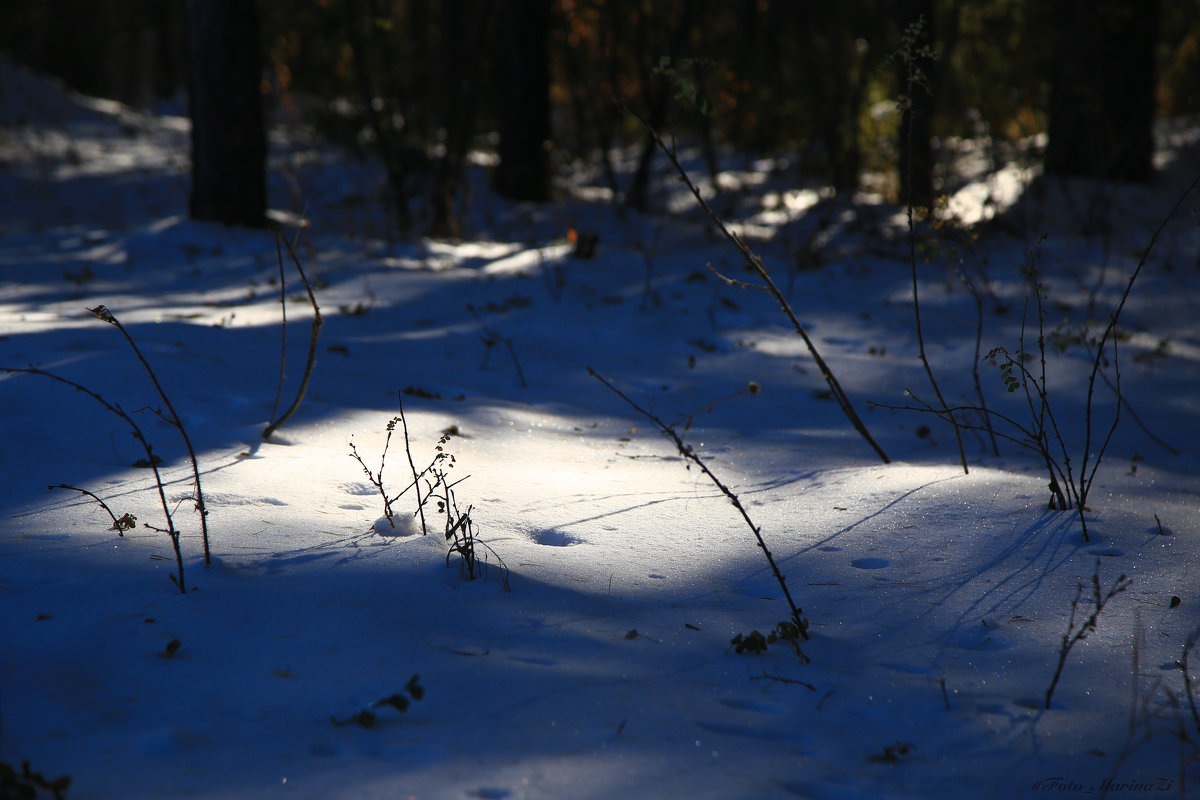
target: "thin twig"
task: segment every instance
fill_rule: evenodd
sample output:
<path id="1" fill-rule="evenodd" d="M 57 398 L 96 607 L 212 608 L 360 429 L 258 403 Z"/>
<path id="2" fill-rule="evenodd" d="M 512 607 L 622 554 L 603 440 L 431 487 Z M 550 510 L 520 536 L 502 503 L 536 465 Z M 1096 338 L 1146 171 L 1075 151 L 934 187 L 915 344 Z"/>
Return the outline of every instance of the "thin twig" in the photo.
<path id="1" fill-rule="evenodd" d="M 397 397 L 400 410 L 400 416 L 405 442 L 405 450 L 413 477 L 413 481 L 411 485 L 415 487 L 417 492 L 417 508 L 421 526 L 422 535 L 427 535 L 426 519 L 424 513 L 424 502 L 421 497 L 419 484 L 420 476 L 416 470 L 411 451 L 410 438 L 402 400 L 403 392 L 398 392 Z"/>
<path id="2" fill-rule="evenodd" d="M 1106 373 L 1101 372 L 1100 376 L 1114 393 L 1130 417 L 1149 439 L 1172 455 L 1177 456 L 1181 455 L 1183 451 L 1173 446 L 1152 432 L 1133 407 L 1127 396 L 1121 394 Z"/>
<path id="3" fill-rule="evenodd" d="M 750 676 L 752 680 L 761 681 L 769 681 L 789 685 L 794 685 L 801 686 L 812 692 L 816 692 L 816 687 L 812 684 L 804 681 L 788 678 L 778 674 L 767 674 L 765 667 L 762 675 L 754 675 Z"/>
<path id="4" fill-rule="evenodd" d="M 728 401 L 745 394 L 755 395 L 761 391 L 761 387 L 757 382 L 751 381 L 748 385 L 717 400 L 709 403 L 702 407 L 682 416 L 670 424 L 670 428 L 674 428 L 682 423 L 686 423 L 684 427 L 685 432 L 690 428 L 696 415 L 706 411 L 711 413 L 715 406 Z"/>
<path id="5" fill-rule="evenodd" d="M 48 490 L 63 489 L 78 492 L 96 501 L 108 514 L 113 521 L 112 530 L 117 531 L 119 536 L 123 537 L 124 531 L 135 527 L 136 519 L 130 513 L 118 518 L 109 506 L 99 497 L 91 491 L 63 483 L 46 487 Z"/>
<path id="6" fill-rule="evenodd" d="M 1180 195 L 1171 209 L 1156 228 L 1129 279 L 1100 337 L 1088 382 L 1085 439 L 1080 470 L 1079 494 L 1081 522 L 1083 517 L 1083 506 L 1103 456 L 1119 422 L 1122 396 L 1120 388 L 1120 376 L 1116 330 L 1119 319 L 1136 281 L 1154 249 L 1161 234 L 1169 222 L 1178 212 L 1187 197 L 1200 183 L 1200 173 Z M 1106 345 L 1112 339 L 1114 370 L 1118 402 L 1115 409 L 1113 422 L 1101 446 L 1096 453 L 1095 462 L 1089 474 L 1087 467 L 1091 453 L 1093 396 Z"/>
<path id="7" fill-rule="evenodd" d="M 1084 585 L 1078 584 L 1076 595 L 1072 602 L 1068 626 L 1062 637 L 1058 662 L 1050 684 L 1045 696 L 1045 709 L 1050 710 L 1052 697 L 1059 680 L 1069 653 L 1074 646 L 1096 628 L 1098 617 L 1108 602 L 1116 595 L 1131 587 L 1131 582 L 1121 573 L 1107 593 L 1102 593 L 1099 580 L 1099 560 L 1092 577 L 1093 599 L 1095 608 L 1077 630 L 1075 626 L 1075 621 Z"/>
<path id="8" fill-rule="evenodd" d="M 110 403 L 97 393 L 76 382 L 38 368 L 32 366 L 25 368 L 0 367 L 0 371 L 27 374 L 40 375 L 73 388 L 91 397 L 112 413 L 124 421 L 130 428 L 133 436 L 142 446 L 146 454 L 146 460 L 152 470 L 161 505 L 167 524 L 166 531 L 171 539 L 177 563 L 178 577 L 172 576 L 172 580 L 182 593 L 186 593 L 179 531 L 175 528 L 169 505 L 166 498 L 163 480 L 158 468 L 159 461 L 149 441 L 132 417 L 122 409 L 120 405 Z"/>
<path id="9" fill-rule="evenodd" d="M 947 406 L 927 356 L 921 318 L 918 286 L 916 252 L 916 235 L 914 221 L 912 195 L 912 134 L 915 111 L 912 95 L 919 86 L 929 92 L 928 82 L 923 80 L 923 74 L 914 63 L 922 51 L 914 49 L 924 34 L 925 19 L 921 17 L 917 22 L 907 28 L 905 35 L 905 43 L 899 52 L 906 67 L 907 91 L 904 99 L 905 139 L 908 151 L 905 160 L 906 174 L 905 187 L 910 266 L 915 324 L 921 362 L 937 399 L 954 430 L 961 463 L 965 474 L 969 473 L 960 425 L 952 412 L 946 411 Z"/>
<path id="10" fill-rule="evenodd" d="M 382 483 L 383 473 L 386 462 L 386 455 L 395 421 L 393 418 L 387 429 L 387 436 L 383 450 L 380 468 L 378 475 L 370 470 L 360 456 L 354 443 L 350 442 L 351 455 L 360 465 L 370 481 L 379 492 L 383 500 L 385 517 L 391 527 L 395 527 L 391 506 L 391 502 Z"/>
<path id="11" fill-rule="evenodd" d="M 181 419 L 175 410 L 172 403 L 160 384 L 153 370 L 127 330 L 113 314 L 102 304 L 95 308 L 88 310 L 99 319 L 115 326 L 122 334 L 145 369 L 170 416 L 169 421 L 179 432 L 189 456 L 193 472 L 195 495 L 195 505 L 200 517 L 205 566 L 211 565 L 211 561 L 207 523 L 207 509 L 204 501 L 197 458 L 193 446 Z"/>
<path id="12" fill-rule="evenodd" d="M 278 411 L 281 400 L 286 367 L 287 318 L 286 307 L 286 285 L 285 272 L 282 257 L 282 251 L 281 236 L 277 230 L 276 235 L 277 261 L 279 272 L 281 319 L 281 349 L 279 375 L 276 394 L 271 413 L 269 418 L 274 419 Z"/>
<path id="13" fill-rule="evenodd" d="M 1049 400 L 1045 340 L 1045 312 L 1042 294 L 1042 287 L 1037 277 L 1035 256 L 1030 249 L 1029 256 L 1028 277 L 1033 288 L 1038 321 L 1037 343 L 1040 374 L 1035 377 L 1024 365 L 1023 357 L 1027 352 L 1025 346 L 1025 336 L 1028 302 L 1023 313 L 1018 356 L 1016 361 L 1005 351 L 1010 364 L 1015 364 L 1023 376 L 1022 384 L 1031 416 L 1036 425 L 1037 440 L 1050 478 L 1049 488 L 1057 503 L 1058 510 L 1066 511 L 1077 498 L 1074 475 L 1068 447 L 1058 425 Z M 1052 429 L 1062 455 L 1061 463 L 1051 455 L 1048 431 Z M 1083 527 L 1082 534 L 1085 541 L 1089 540 L 1085 519 L 1081 516 Z M 1032 397 L 1035 392 L 1038 400 L 1036 408 Z M 1059 480 L 1065 473 L 1065 480 Z M 1048 430 L 1047 421 L 1051 424 Z"/>

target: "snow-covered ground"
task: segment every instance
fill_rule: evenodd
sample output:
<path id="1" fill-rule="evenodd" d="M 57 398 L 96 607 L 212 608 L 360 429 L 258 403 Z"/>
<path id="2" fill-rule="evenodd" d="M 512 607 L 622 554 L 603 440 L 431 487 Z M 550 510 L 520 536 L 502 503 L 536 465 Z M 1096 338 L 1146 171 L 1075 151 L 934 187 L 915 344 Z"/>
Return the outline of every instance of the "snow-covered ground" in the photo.
<path id="1" fill-rule="evenodd" d="M 68 798 L 665 798 L 1196 797 L 1200 737 L 1177 662 L 1200 619 L 1200 548 L 1200 329 L 1195 194 L 1163 233 L 1123 312 L 1119 370 L 1127 406 L 1092 487 L 1086 542 L 1074 514 L 1047 510 L 1046 472 L 1032 453 L 968 433 L 964 475 L 951 428 L 929 416 L 877 408 L 932 396 L 918 358 L 902 215 L 878 203 L 855 223 L 819 192 L 793 189 L 776 161 L 735 160 L 718 201 L 762 255 L 873 435 L 894 460 L 885 465 L 844 418 L 802 343 L 769 295 L 722 284 L 705 265 L 753 281 L 728 243 L 712 236 L 675 181 L 661 181 L 672 216 L 638 217 L 578 193 L 546 208 L 501 203 L 477 180 L 468 242 L 400 241 L 390 234 L 373 167 L 295 139 L 273 141 L 272 198 L 282 217 L 311 219 L 297 247 L 325 318 L 312 384 L 298 414 L 265 443 L 281 361 L 275 236 L 186 221 L 187 121 L 83 99 L 5 63 L 0 143 L 0 367 L 35 366 L 85 386 L 129 413 L 153 443 L 182 539 L 187 594 L 177 591 L 169 536 L 142 526 L 119 535 L 98 503 L 53 484 L 83 487 L 140 524 L 165 526 L 154 480 L 127 425 L 89 396 L 37 374 L 0 374 L 0 762 L 71 780 Z M 984 295 L 983 349 L 1019 346 L 1028 248 L 1047 284 L 1047 330 L 1090 319 L 1098 332 L 1156 227 L 1198 169 L 1195 150 L 1164 151 L 1161 179 L 1150 189 L 1049 185 L 1027 195 L 979 240 L 952 226 L 927 241 L 920 268 L 924 331 L 930 358 L 950 404 L 974 404 L 975 304 L 950 267 L 953 246 Z M 413 456 L 423 467 L 447 430 L 458 499 L 493 552 L 485 578 L 466 582 L 440 533 L 421 536 L 406 494 L 394 530 L 351 445 L 375 471 L 403 390 Z M 680 431 L 760 527 L 810 625 L 805 665 L 785 643 L 739 655 L 730 638 L 773 628 L 789 611 L 750 530 L 726 498 L 645 419 L 589 375 L 588 366 Z M 1078 465 L 1090 359 L 1079 343 L 1049 353 L 1052 406 Z M 205 567 L 188 458 L 143 368 L 119 332 L 85 310 L 103 304 L 119 318 L 153 368 L 196 447 L 208 513 L 213 563 Z M 1031 172 L 1017 164 L 958 185 L 950 207 L 971 221 L 1014 201 Z M 288 263 L 287 405 L 302 375 L 312 310 Z M 1094 632 L 1070 650 L 1049 710 L 1043 709 L 1080 584 L 1073 631 L 1093 613 L 1093 576 L 1105 593 L 1124 575 L 1132 583 L 1100 612 Z M 996 366 L 981 365 L 988 403 L 1028 422 L 1020 394 L 1008 398 Z M 387 456 L 384 482 L 397 493 L 409 471 L 399 428 Z M 571 228 L 600 235 L 594 259 L 573 258 L 564 235 Z M 1101 435 L 1116 408 L 1113 390 L 1099 381 L 1093 406 Z M 1113 223 L 1110 233 L 1084 231 L 1098 201 Z M 375 707 L 371 728 L 356 716 L 399 692 L 410 708 Z M 755 380 L 762 388 L 707 408 Z M 1030 241 L 1008 232 L 1030 219 Z"/>

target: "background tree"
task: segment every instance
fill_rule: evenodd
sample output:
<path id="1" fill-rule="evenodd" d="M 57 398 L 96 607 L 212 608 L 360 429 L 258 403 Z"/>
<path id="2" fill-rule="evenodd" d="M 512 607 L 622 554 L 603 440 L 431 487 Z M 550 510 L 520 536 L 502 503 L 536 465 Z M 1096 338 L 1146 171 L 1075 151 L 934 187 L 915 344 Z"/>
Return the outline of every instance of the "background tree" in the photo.
<path id="1" fill-rule="evenodd" d="M 1148 181 L 1152 175 L 1153 125 L 1155 106 L 1155 50 L 1160 10 L 1160 0 L 1062 0 L 1054 5 L 1057 12 L 1054 28 L 1059 32 L 1054 68 L 1048 126 L 1049 139 L 1044 165 L 1048 173 L 1127 181 Z"/>
<path id="2" fill-rule="evenodd" d="M 236 0 L 186 0 L 189 106 L 192 123 L 192 179 L 188 213 L 193 219 L 217 221 L 231 225 L 264 226 L 267 205 L 265 163 L 267 151 L 260 86 L 262 75 L 258 21 L 253 3 Z"/>
<path id="3" fill-rule="evenodd" d="M 747 155 L 771 155 L 793 184 L 839 186 L 841 207 L 864 175 L 893 202 L 907 196 L 905 153 L 913 154 L 913 199 L 919 206 L 941 189 L 926 181 L 939 141 L 968 136 L 995 166 L 1051 128 L 1047 167 L 1053 172 L 1132 178 L 1149 176 L 1152 116 L 1192 114 L 1200 104 L 1200 2 L 1148 0 L 868 0 L 842 4 L 813 0 L 461 0 L 277 0 L 271 3 L 166 3 L 149 0 L 8 0 L 0 4 L 0 50 L 89 94 L 136 104 L 154 103 L 188 83 L 212 87 L 215 113 L 245 119 L 243 108 L 274 102 L 289 122 L 383 164 L 373 202 L 388 210 L 386 234 L 466 235 L 468 148 L 498 141 L 496 187 L 512 197 L 546 198 L 552 117 L 555 162 L 594 168 L 616 202 L 644 209 L 657 175 L 644 129 L 611 101 L 619 97 L 685 148 L 700 145 L 711 176 Z M 906 121 L 892 113 L 903 82 L 883 60 L 900 45 L 900 32 L 919 15 L 926 16 L 941 58 L 933 65 L 936 102 L 922 113 L 923 94 L 915 91 L 912 142 L 900 142 Z M 230 70 L 228 80 L 203 71 L 185 77 L 184 16 L 216 17 L 259 11 L 267 72 L 254 60 L 233 80 L 234 62 L 213 48 L 256 39 L 235 21 L 218 22 L 218 43 L 198 48 L 199 58 Z M 257 162 L 257 144 L 205 157 L 203 114 L 197 104 L 197 165 L 225 164 L 209 177 L 258 184 L 258 170 L 229 164 Z M 692 82 L 710 112 L 700 114 L 679 81 Z M 266 77 L 272 92 L 253 99 L 244 91 Z M 220 190 L 237 202 L 266 194 L 225 188 Z M 223 136 L 239 129 L 223 122 L 207 128 Z M 226 136 L 227 140 L 262 143 L 257 134 Z M 196 212 L 224 216 L 236 206 Z M 671 57 L 671 71 L 657 70 L 663 57 Z"/>
<path id="4" fill-rule="evenodd" d="M 551 7 L 550 0 L 505 0 L 500 9 L 499 33 L 499 165 L 495 174 L 495 187 L 501 195 L 520 200 L 544 201 L 550 198 L 550 77 L 549 54 Z"/>

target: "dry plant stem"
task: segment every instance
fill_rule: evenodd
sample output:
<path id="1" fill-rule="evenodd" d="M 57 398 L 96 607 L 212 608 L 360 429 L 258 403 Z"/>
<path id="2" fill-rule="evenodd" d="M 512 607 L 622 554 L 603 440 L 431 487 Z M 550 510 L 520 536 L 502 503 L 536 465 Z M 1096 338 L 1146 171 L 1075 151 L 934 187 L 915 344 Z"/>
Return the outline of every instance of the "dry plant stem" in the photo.
<path id="1" fill-rule="evenodd" d="M 956 406 L 946 410 L 964 415 L 976 414 L 985 419 L 984 424 L 960 423 L 964 430 L 989 432 L 999 438 L 1035 452 L 1042 460 L 1049 478 L 1048 488 L 1052 496 L 1049 508 L 1062 511 L 1075 507 L 1080 510 L 1081 533 L 1085 542 L 1090 540 L 1085 517 L 1082 512 L 1083 506 L 1079 503 L 1076 483 L 1072 475 L 1068 455 L 1064 445 L 1063 451 L 1067 466 L 1063 468 L 1050 452 L 1049 435 L 1044 424 L 1034 417 L 1035 428 L 1026 427 L 1013 418 L 991 409 L 975 406 Z M 901 406 L 875 403 L 871 405 L 890 410 L 923 412 L 940 416 L 943 412 L 910 393 L 910 397 L 921 406 Z M 994 419 L 1009 425 L 1015 433 L 995 429 L 992 423 Z M 1023 371 L 1023 376 L 1030 384 L 1035 381 L 1027 371 Z M 1062 440 L 1055 425 L 1053 430 L 1060 444 Z"/>
<path id="2" fill-rule="evenodd" d="M 856 412 L 832 371 L 827 365 L 783 294 L 774 282 L 758 256 L 754 254 L 738 236 L 729 230 L 704 199 L 680 163 L 673 148 L 668 146 L 658 133 L 645 118 L 618 101 L 623 109 L 637 118 L 647 130 L 663 153 L 670 159 L 680 177 L 717 228 L 738 250 L 746 262 L 765 284 L 759 287 L 773 296 L 805 344 L 839 406 L 858 433 L 867 441 L 884 463 L 890 463 L 890 459 L 882 448 L 877 444 Z M 715 273 L 729 284 L 744 287 L 749 285 Z"/>
<path id="3" fill-rule="evenodd" d="M 915 324 L 918 341 L 919 356 L 931 386 L 943 413 L 950 422 L 954 430 L 961 463 L 965 474 L 969 474 L 969 469 L 965 453 L 960 426 L 953 413 L 949 411 L 928 359 L 923 335 L 920 308 L 915 250 L 915 233 L 913 221 L 913 209 L 910 201 L 907 210 L 908 228 L 909 226 L 911 275 Z"/>
<path id="4" fill-rule="evenodd" d="M 752 680 L 777 682 L 782 684 L 802 686 L 812 692 L 816 692 L 816 688 L 813 684 L 795 679 L 788 678 L 778 674 L 768 674 L 764 665 L 762 675 L 754 675 L 750 676 Z"/>
<path id="5" fill-rule="evenodd" d="M 1076 507 L 1085 541 L 1089 540 L 1085 515 L 1087 499 L 1103 457 L 1119 423 L 1124 399 L 1120 386 L 1119 349 L 1118 340 L 1115 334 L 1120 315 L 1139 276 L 1165 227 L 1178 212 L 1184 201 L 1200 183 L 1199 174 L 1182 193 L 1153 233 L 1137 265 L 1129 278 L 1117 304 L 1097 343 L 1089 377 L 1085 407 L 1084 440 L 1078 481 L 1074 477 L 1064 441 L 1055 424 L 1054 431 L 1063 452 L 1063 459 L 1067 474 L 1068 488 Z M 1113 388 L 1117 398 L 1113 419 L 1093 459 L 1094 400 L 1097 377 L 1104 375 L 1101 371 L 1105 350 L 1111 339 L 1115 384 Z M 1043 415 L 1050 413 L 1045 390 L 1045 359 L 1043 313 L 1040 290 L 1031 265 L 1031 277 L 1037 297 L 1039 318 L 1039 347 L 1042 363 L 1042 378 L 1039 390 Z"/>
<path id="6" fill-rule="evenodd" d="M 292 417 L 299 407 L 305 395 L 310 382 L 315 364 L 319 334 L 324 322 L 311 284 L 308 280 L 293 246 L 277 231 L 277 245 L 281 241 L 287 248 L 294 264 L 305 286 L 310 303 L 313 309 L 313 317 L 311 329 L 310 344 L 304 373 L 295 398 L 283 415 L 268 425 L 262 433 L 262 439 L 268 439 L 270 435 Z"/>
<path id="7" fill-rule="evenodd" d="M 1044 456 L 1044 449 L 1036 433 L 1010 417 L 998 411 L 972 406 L 954 406 L 947 410 L 961 414 L 975 413 L 988 418 L 988 424 L 975 425 L 968 423 L 963 423 L 964 430 L 984 432 L 988 430 L 992 419 L 1005 423 L 1024 438 L 1002 431 L 997 429 L 994 434 L 999 438 Z M 933 414 L 938 417 L 942 411 L 930 405 L 910 392 L 909 396 L 921 406 L 903 406 L 871 402 L 872 406 L 894 411 L 909 411 Z M 1057 474 L 1052 472 L 1052 476 Z"/>
<path id="8" fill-rule="evenodd" d="M 1037 279 L 1034 257 L 1031 251 L 1029 277 L 1033 286 L 1038 318 L 1038 334 L 1037 341 L 1040 370 L 1039 376 L 1034 376 L 1019 358 L 1015 362 L 1023 377 L 1022 383 L 1031 417 L 1035 422 L 1036 440 L 1050 479 L 1048 486 L 1057 504 L 1057 509 L 1063 511 L 1069 510 L 1073 504 L 1078 506 L 1083 540 L 1090 541 L 1082 501 L 1079 497 L 1069 451 L 1051 406 L 1047 389 L 1047 368 L 1045 344 L 1045 316 L 1040 284 Z M 1050 453 L 1049 431 L 1052 431 L 1061 451 L 1062 461 L 1057 461 Z M 1025 316 L 1023 316 L 1021 333 L 1019 341 L 1020 354 L 1025 353 Z M 1090 428 L 1090 400 L 1086 415 Z M 1035 408 L 1034 393 L 1038 400 Z"/>
<path id="9" fill-rule="evenodd" d="M 358 453 L 356 447 L 352 441 L 350 443 L 351 455 L 360 465 L 370 481 L 379 492 L 383 500 L 385 517 L 391 527 L 395 527 L 393 520 L 394 514 L 391 508 L 391 502 L 382 483 L 383 473 L 386 463 L 386 455 L 392 433 L 392 426 L 389 425 L 381 458 L 380 468 L 378 474 L 372 472 Z"/>
<path id="10" fill-rule="evenodd" d="M 424 504 L 420 492 L 420 477 L 416 468 L 411 451 L 410 438 L 405 415 L 403 409 L 402 392 L 398 392 L 397 396 L 400 409 L 400 418 L 405 441 L 405 450 L 413 477 L 412 485 L 417 491 L 417 510 L 420 520 L 422 535 L 427 535 L 426 519 L 424 513 Z"/>
<path id="11" fill-rule="evenodd" d="M 1127 397 L 1120 393 L 1110 378 L 1105 373 L 1101 372 L 1100 377 L 1117 396 L 1118 402 L 1124 407 L 1127 414 L 1149 439 L 1172 455 L 1177 456 L 1181 455 L 1182 451 L 1176 448 L 1152 432 L 1133 407 Z"/>
<path id="12" fill-rule="evenodd" d="M 1082 528 L 1087 539 L 1085 514 L 1087 498 L 1104 455 L 1120 421 L 1123 397 L 1120 386 L 1121 378 L 1119 363 L 1119 349 L 1117 339 L 1112 339 L 1113 363 L 1117 400 L 1111 424 L 1103 441 L 1097 451 L 1090 473 L 1087 470 L 1091 451 L 1093 399 L 1096 373 L 1101 359 L 1099 351 L 1093 363 L 1093 373 L 1089 381 L 1086 411 L 1086 432 L 1078 485 L 1075 491 L 1077 498 L 1077 509 Z"/>
<path id="13" fill-rule="evenodd" d="M 99 497 L 90 491 L 77 487 L 65 484 L 52 485 L 47 487 L 48 490 L 59 489 L 63 489 L 78 492 L 96 501 L 112 519 L 113 523 L 112 529 L 117 531 L 119 536 L 123 537 L 124 529 L 121 522 L 109 506 Z"/>
<path id="14" fill-rule="evenodd" d="M 912 160 L 911 153 L 907 159 L 907 193 L 906 201 L 907 223 L 909 238 L 909 254 L 915 325 L 918 341 L 920 359 L 937 400 L 945 416 L 950 422 L 954 430 L 961 463 L 965 474 L 970 474 L 965 452 L 960 425 L 952 412 L 948 411 L 946 403 L 927 357 L 920 310 L 916 254 L 916 238 L 911 194 L 912 180 Z M 911 149 L 913 119 L 914 113 L 911 106 L 907 115 L 907 140 Z M 910 100 L 916 86 L 912 64 L 909 64 L 908 96 Z"/>
<path id="15" fill-rule="evenodd" d="M 1081 520 L 1083 513 L 1082 506 L 1090 489 L 1101 460 L 1119 421 L 1122 397 L 1119 366 L 1115 367 L 1115 390 L 1118 400 L 1112 425 L 1096 455 L 1095 462 L 1089 474 L 1087 469 L 1091 450 L 1093 396 L 1106 344 L 1111 340 L 1114 354 L 1113 363 L 1117 366 L 1117 339 L 1115 332 L 1120 316 L 1138 278 L 1165 227 L 1178 212 L 1186 199 L 1200 184 L 1199 174 L 1184 191 L 1153 233 L 1134 270 L 1131 274 L 1117 304 L 1099 340 L 1088 383 L 1085 440 L 1080 471 L 1079 495 Z"/>
<path id="16" fill-rule="evenodd" d="M 745 394 L 753 394 L 759 392 L 759 387 L 757 383 L 752 383 L 748 387 L 744 387 L 685 415 L 671 423 L 669 427 L 674 428 L 682 423 L 686 423 L 684 427 L 685 432 L 690 428 L 696 415 L 706 411 L 710 413 L 713 411 L 714 407 Z"/>
<path id="17" fill-rule="evenodd" d="M 395 528 L 393 505 L 410 489 L 415 488 L 417 493 L 417 511 L 414 515 L 420 515 L 422 535 L 427 535 L 426 519 L 422 508 L 430 495 L 421 496 L 420 479 L 436 465 L 437 459 L 426 469 L 418 472 L 412 457 L 410 439 L 406 419 L 404 415 L 402 399 L 400 399 L 400 415 L 392 418 L 387 424 L 385 441 L 381 454 L 379 471 L 375 473 L 366 465 L 353 442 L 350 443 L 351 455 L 360 465 L 371 483 L 378 491 L 383 501 L 385 517 L 391 527 Z M 401 424 L 405 440 L 405 451 L 413 476 L 412 481 L 393 497 L 388 496 L 384 483 L 384 471 L 386 467 L 386 457 L 397 422 Z M 402 397 L 402 393 L 398 393 L 398 399 Z"/>
<path id="18" fill-rule="evenodd" d="M 798 628 L 801 638 L 808 641 L 807 623 L 804 619 L 802 610 L 797 607 L 788 588 L 785 577 L 781 572 L 763 537 L 761 528 L 754 523 L 737 495 L 716 476 L 690 446 L 685 443 L 676 431 L 650 412 L 644 409 L 624 393 L 590 367 L 588 373 L 621 398 L 637 412 L 648 419 L 675 443 L 677 450 L 685 459 L 695 464 L 730 501 L 753 532 L 758 545 L 765 555 L 773 574 L 780 586 L 791 613 L 792 620 Z M 801 658 L 807 663 L 809 659 L 800 652 Z"/>
<path id="19" fill-rule="evenodd" d="M 110 403 L 97 393 L 78 383 L 49 372 L 31 366 L 26 368 L 16 368 L 0 367 L 0 371 L 40 375 L 68 386 L 91 397 L 112 413 L 124 421 L 130 428 L 133 436 L 141 445 L 146 454 L 146 459 L 152 469 L 161 505 L 167 525 L 166 531 L 171 539 L 177 563 L 177 580 L 172 576 L 173 581 L 181 593 L 186 593 L 179 533 L 173 524 L 173 520 L 165 494 L 165 488 L 151 444 L 135 421 L 118 405 Z"/>
<path id="20" fill-rule="evenodd" d="M 200 518 L 204 556 L 206 566 L 211 565 L 211 560 L 207 522 L 207 509 L 203 496 L 197 458 L 189 437 L 183 424 L 149 364 L 128 332 L 115 316 L 101 304 L 94 309 L 87 309 L 99 319 L 115 326 L 122 334 L 145 369 L 170 416 L 169 422 L 178 430 L 189 456 L 193 472 L 195 496 L 195 506 Z M 182 589 L 182 571 L 180 584 Z"/>
<path id="21" fill-rule="evenodd" d="M 983 417 L 986 423 L 987 432 L 994 456 L 998 457 L 1000 453 L 995 432 L 991 427 L 987 415 L 987 405 L 982 386 L 979 365 L 981 360 L 983 327 L 983 298 L 973 280 L 956 264 L 951 264 L 962 282 L 966 285 L 973 298 L 976 309 L 976 332 L 972 370 L 972 375 L 976 396 L 984 413 Z"/>
<path id="22" fill-rule="evenodd" d="M 1052 697 L 1060 678 L 1070 651 L 1080 641 L 1096 628 L 1097 620 L 1104 607 L 1113 597 L 1129 588 L 1131 583 L 1124 574 L 1119 575 L 1114 584 L 1106 593 L 1102 593 L 1099 580 L 1099 560 L 1092 577 L 1093 599 L 1096 608 L 1076 630 L 1075 621 L 1084 586 L 1079 583 L 1075 597 L 1072 601 L 1068 627 L 1062 638 L 1058 662 L 1051 682 L 1045 696 L 1045 709 L 1050 710 Z"/>

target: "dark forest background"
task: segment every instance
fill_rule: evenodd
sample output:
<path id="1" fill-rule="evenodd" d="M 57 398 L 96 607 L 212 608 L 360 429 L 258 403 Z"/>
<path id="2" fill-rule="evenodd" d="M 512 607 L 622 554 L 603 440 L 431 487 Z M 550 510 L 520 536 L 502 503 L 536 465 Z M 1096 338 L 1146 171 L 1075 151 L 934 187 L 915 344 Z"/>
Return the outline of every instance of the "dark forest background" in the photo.
<path id="1" fill-rule="evenodd" d="M 467 152 L 480 147 L 496 154 L 494 185 L 504 196 L 531 201 L 551 200 L 554 176 L 580 160 L 599 168 L 616 201 L 645 210 L 654 149 L 642 124 L 613 101 L 624 103 L 656 127 L 702 149 L 713 173 L 721 151 L 786 154 L 801 177 L 850 193 L 866 174 L 887 175 L 891 198 L 928 208 L 938 200 L 938 145 L 951 137 L 987 137 L 996 142 L 1025 142 L 1034 134 L 1048 132 L 1047 145 L 1037 153 L 1050 173 L 1126 181 L 1151 180 L 1152 122 L 1200 110 L 1200 0 L 451 0 L 341 0 L 254 2 L 242 0 L 7 0 L 0 11 L 0 48 L 14 60 L 59 77 L 73 89 L 142 107 L 179 100 L 193 117 L 193 216 L 242 224 L 260 224 L 265 210 L 263 120 L 301 125 L 357 151 L 381 156 L 401 228 L 448 237 L 461 233 L 457 210 Z M 610 159 L 614 147 L 632 148 L 635 168 L 620 172 Z M 410 213 L 415 203 L 430 211 L 419 221 Z"/>

